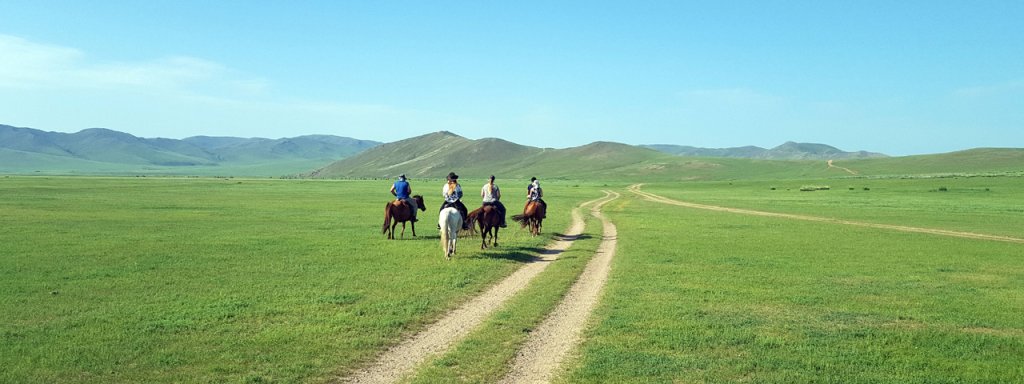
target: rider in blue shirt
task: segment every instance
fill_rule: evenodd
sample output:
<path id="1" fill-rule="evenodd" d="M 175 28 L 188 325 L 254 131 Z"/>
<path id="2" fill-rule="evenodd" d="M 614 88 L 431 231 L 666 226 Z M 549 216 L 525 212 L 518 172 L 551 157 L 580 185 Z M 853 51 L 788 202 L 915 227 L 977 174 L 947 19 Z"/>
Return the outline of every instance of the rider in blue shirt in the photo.
<path id="1" fill-rule="evenodd" d="M 392 186 L 390 191 L 396 198 L 396 199 L 405 201 L 412 209 L 412 222 L 418 222 L 417 216 L 418 206 L 415 200 L 411 198 L 411 187 L 404 174 L 402 174 L 396 182 Z"/>

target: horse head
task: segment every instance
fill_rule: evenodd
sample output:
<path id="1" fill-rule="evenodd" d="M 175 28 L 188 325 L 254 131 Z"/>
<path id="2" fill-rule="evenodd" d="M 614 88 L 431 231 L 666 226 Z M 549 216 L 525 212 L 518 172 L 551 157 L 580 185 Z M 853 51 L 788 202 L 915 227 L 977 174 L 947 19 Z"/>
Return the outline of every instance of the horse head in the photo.
<path id="1" fill-rule="evenodd" d="M 426 211 L 426 209 L 424 201 L 422 196 L 420 195 L 414 195 L 412 197 L 417 204 L 419 209 L 422 211 Z"/>

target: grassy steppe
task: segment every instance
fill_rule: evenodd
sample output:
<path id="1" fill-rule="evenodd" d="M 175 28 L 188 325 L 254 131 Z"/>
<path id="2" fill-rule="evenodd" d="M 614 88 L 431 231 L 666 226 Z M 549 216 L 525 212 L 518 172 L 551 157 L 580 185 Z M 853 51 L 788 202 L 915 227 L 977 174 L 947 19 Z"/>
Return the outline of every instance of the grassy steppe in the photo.
<path id="1" fill-rule="evenodd" d="M 371 358 L 383 348 L 511 272 L 549 239 L 531 238 L 515 228 L 502 232 L 502 249 L 479 252 L 476 238 L 465 239 L 454 262 L 443 261 L 434 222 L 441 183 L 413 179 L 414 192 L 426 195 L 428 208 L 419 227 L 420 239 L 388 241 L 380 234 L 381 203 L 389 199 L 387 181 L 33 177 L 0 177 L 0 323 L 0 382 L 323 382 Z M 1024 382 L 1024 317 L 1024 249 L 1017 244 L 697 210 L 644 201 L 624 190 L 628 183 L 558 181 L 543 184 L 552 209 L 545 226 L 548 235 L 567 227 L 570 206 L 602 196 L 600 189 L 618 189 L 624 196 L 603 208 L 618 228 L 618 247 L 611 277 L 580 354 L 567 369 L 563 382 Z M 1021 206 L 1024 177 L 918 179 L 788 179 L 781 181 L 655 182 L 642 189 L 674 199 L 743 208 L 1022 237 Z M 422 370 L 416 382 L 495 381 L 517 346 L 555 303 L 598 243 L 600 227 L 591 222 L 583 239 L 463 343 Z M 501 182 L 511 212 L 519 208 L 523 180 Z M 830 186 L 828 191 L 799 192 L 805 185 Z M 484 182 L 466 180 L 468 197 Z"/>
<path id="2" fill-rule="evenodd" d="M 642 190 L 677 200 L 713 205 L 868 222 L 981 233 L 1024 238 L 1024 177 L 950 177 L 944 178 L 901 179 L 877 179 L 855 178 L 790 180 L 740 180 L 725 182 L 655 183 L 644 185 Z M 829 190 L 801 191 L 804 187 L 827 187 Z"/>
<path id="3" fill-rule="evenodd" d="M 0 300 L 0 382 L 39 383 L 66 382 L 321 382 L 352 367 L 508 273 L 548 241 L 546 237 L 531 238 L 518 228 L 504 231 L 500 250 L 479 252 L 476 239 L 464 239 L 460 253 L 452 263 L 443 261 L 435 225 L 441 184 L 412 181 L 415 192 L 426 195 L 427 209 L 418 228 L 419 239 L 386 241 L 380 233 L 383 203 L 389 199 L 388 182 L 209 179 L 0 177 Z M 567 227 L 568 208 L 584 198 L 597 198 L 600 193 L 579 197 L 552 191 L 546 197 L 554 209 L 545 224 L 548 235 Z M 522 201 L 511 194 L 507 199 L 511 212 Z M 484 182 L 464 181 L 469 192 Z"/>
<path id="4" fill-rule="evenodd" d="M 767 383 L 818 382 L 853 383 L 991 383 L 1024 382 L 1024 316 L 1024 249 L 1020 244 L 974 240 L 699 210 L 660 204 L 629 196 L 606 206 L 606 214 L 618 225 L 619 246 L 607 290 L 581 353 L 562 382 L 744 382 Z M 643 190 L 676 198 L 773 211 L 785 211 L 895 221 L 904 216 L 913 224 L 976 230 L 998 229 L 988 222 L 1019 223 L 1019 202 L 1021 178 L 990 180 L 992 191 L 1010 194 L 982 200 L 971 193 L 959 195 L 952 191 L 979 187 L 974 179 L 943 180 L 949 194 L 927 193 L 933 182 L 893 181 L 885 186 L 921 191 L 917 193 L 867 191 L 874 194 L 866 198 L 846 189 L 813 192 L 773 191 L 753 184 L 661 184 Z M 980 208 L 981 215 L 964 214 L 956 220 L 942 220 L 963 211 L 948 212 L 956 203 L 936 204 L 946 198 Z M 1020 235 L 1020 226 L 1001 232 Z M 909 215 L 896 214 L 909 205 Z"/>

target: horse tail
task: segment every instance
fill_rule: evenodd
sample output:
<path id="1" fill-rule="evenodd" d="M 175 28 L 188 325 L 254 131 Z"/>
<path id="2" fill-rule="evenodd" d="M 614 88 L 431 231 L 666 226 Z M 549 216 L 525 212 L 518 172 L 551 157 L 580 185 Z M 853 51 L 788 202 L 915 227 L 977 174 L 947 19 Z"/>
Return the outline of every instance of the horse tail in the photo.
<path id="1" fill-rule="evenodd" d="M 470 234 L 475 234 L 475 225 L 478 219 L 480 221 L 480 216 L 482 212 L 482 207 L 481 209 L 477 209 L 467 214 L 467 225 L 469 228 Z"/>
<path id="2" fill-rule="evenodd" d="M 516 214 L 518 215 L 513 215 L 511 218 L 512 220 L 520 223 L 525 225 L 526 219 L 527 221 L 527 216 L 522 214 Z"/>
<path id="3" fill-rule="evenodd" d="M 449 239 L 448 230 L 446 227 L 442 227 L 441 232 L 441 247 L 443 251 L 447 252 L 447 250 Z"/>
<path id="4" fill-rule="evenodd" d="M 443 251 L 447 252 L 448 248 L 449 237 L 448 218 L 449 217 L 448 212 L 442 210 L 442 212 L 439 216 L 438 224 L 441 229 L 441 246 Z"/>
<path id="5" fill-rule="evenodd" d="M 385 208 L 384 217 L 384 222 L 382 228 L 382 234 L 387 232 L 390 226 L 391 222 L 391 203 L 387 203 Z"/>

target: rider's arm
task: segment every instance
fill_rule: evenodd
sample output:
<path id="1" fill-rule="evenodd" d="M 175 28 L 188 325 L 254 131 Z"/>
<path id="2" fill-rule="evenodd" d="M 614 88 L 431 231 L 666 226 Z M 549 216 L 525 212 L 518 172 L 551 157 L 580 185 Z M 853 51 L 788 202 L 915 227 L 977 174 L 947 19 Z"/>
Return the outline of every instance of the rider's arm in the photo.
<path id="1" fill-rule="evenodd" d="M 392 185 L 390 191 L 391 194 L 395 196 L 397 196 L 396 190 L 394 185 Z"/>

